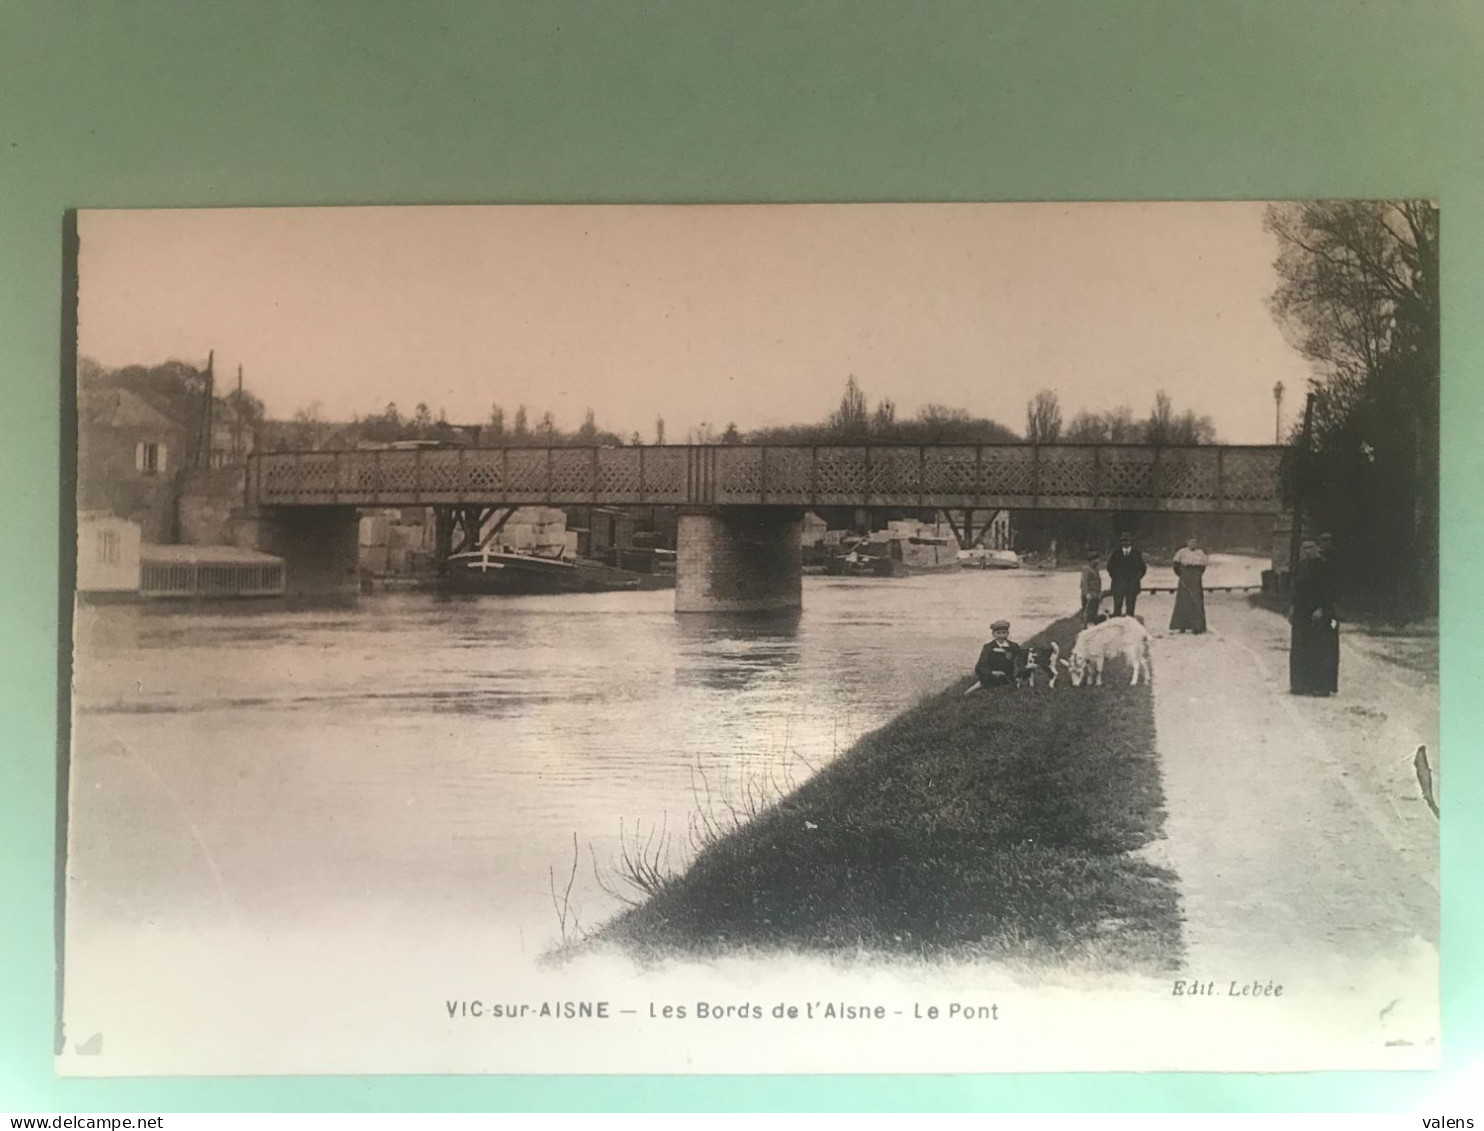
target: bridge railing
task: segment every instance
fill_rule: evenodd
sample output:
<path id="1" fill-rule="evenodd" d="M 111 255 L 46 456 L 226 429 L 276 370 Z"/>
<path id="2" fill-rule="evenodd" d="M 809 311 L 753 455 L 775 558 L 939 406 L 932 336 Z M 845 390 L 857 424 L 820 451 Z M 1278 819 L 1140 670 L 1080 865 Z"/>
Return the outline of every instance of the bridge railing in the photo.
<path id="1" fill-rule="evenodd" d="M 1149 510 L 1268 513 L 1280 511 L 1279 466 L 1284 448 L 1271 446 L 985 445 L 668 446 L 447 449 L 269 453 L 253 455 L 248 477 L 249 500 L 261 506 L 499 504 L 825 505 Z"/>

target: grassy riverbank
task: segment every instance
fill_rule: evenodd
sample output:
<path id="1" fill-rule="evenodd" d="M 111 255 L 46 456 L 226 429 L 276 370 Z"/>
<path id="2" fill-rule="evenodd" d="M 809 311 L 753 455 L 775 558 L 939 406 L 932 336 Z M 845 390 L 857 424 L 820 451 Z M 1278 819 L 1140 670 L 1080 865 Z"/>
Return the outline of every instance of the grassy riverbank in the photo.
<path id="1" fill-rule="evenodd" d="M 1150 692 L 1146 686 L 1072 689 L 1064 675 L 1058 687 L 962 694 L 972 677 L 966 676 L 871 734 L 801 787 L 701 852 L 687 872 L 671 879 L 646 903 L 619 916 L 589 941 L 618 944 L 641 956 L 762 949 L 1086 962 L 1101 967 L 1156 969 L 1173 965 L 1180 945 L 1175 877 L 1131 855 L 1159 834 L 1163 813 Z M 1078 626 L 1070 617 L 1053 625 L 1034 642 L 1057 640 L 1067 653 Z"/>

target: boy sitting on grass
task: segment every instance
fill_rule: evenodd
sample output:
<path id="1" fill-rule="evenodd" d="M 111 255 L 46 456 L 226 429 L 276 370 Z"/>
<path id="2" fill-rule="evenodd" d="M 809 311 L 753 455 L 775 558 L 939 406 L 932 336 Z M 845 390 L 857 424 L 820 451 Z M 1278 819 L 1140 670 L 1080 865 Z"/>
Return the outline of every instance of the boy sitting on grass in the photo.
<path id="1" fill-rule="evenodd" d="M 1001 619 L 993 622 L 991 628 L 993 639 L 983 647 L 974 670 L 978 681 L 966 690 L 966 695 L 983 688 L 1015 685 L 1018 673 L 1024 669 L 1025 661 L 1024 648 L 1009 639 L 1010 624 L 1007 620 Z"/>

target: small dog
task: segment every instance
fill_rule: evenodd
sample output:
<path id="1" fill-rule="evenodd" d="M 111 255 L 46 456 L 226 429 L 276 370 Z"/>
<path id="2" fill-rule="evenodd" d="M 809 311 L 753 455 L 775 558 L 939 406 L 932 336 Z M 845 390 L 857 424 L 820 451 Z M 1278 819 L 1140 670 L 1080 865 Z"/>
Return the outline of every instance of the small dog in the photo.
<path id="1" fill-rule="evenodd" d="M 1066 666 L 1066 662 L 1061 660 L 1059 644 L 1053 641 L 1048 649 L 1043 649 L 1031 644 L 1025 649 L 1021 663 L 1016 674 L 1016 687 L 1025 686 L 1036 687 L 1038 674 L 1045 674 L 1048 678 L 1048 687 L 1055 688 L 1061 667 Z"/>
<path id="2" fill-rule="evenodd" d="M 1027 686 L 1036 687 L 1038 674 L 1048 675 L 1048 686 L 1054 688 L 1062 668 L 1067 667 L 1067 661 L 1061 659 L 1059 645 L 1053 641 L 1048 650 L 1043 650 L 1034 645 L 1024 648 L 1017 659 L 1013 679 L 998 686 L 1013 686 L 1018 689 Z M 977 680 L 964 692 L 965 696 L 983 690 L 985 685 Z"/>
<path id="3" fill-rule="evenodd" d="M 1073 686 L 1102 685 L 1105 664 L 1110 657 L 1121 656 L 1131 669 L 1130 687 L 1139 684 L 1141 673 L 1146 684 L 1152 683 L 1152 662 L 1150 656 L 1150 634 L 1141 622 L 1132 617 L 1119 617 L 1085 629 L 1076 637 L 1068 666 Z"/>

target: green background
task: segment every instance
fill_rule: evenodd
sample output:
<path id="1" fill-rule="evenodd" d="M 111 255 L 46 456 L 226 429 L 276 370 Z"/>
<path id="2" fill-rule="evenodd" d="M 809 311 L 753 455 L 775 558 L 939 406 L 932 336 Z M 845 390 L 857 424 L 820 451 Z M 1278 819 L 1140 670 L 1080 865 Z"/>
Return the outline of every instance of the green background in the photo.
<path id="1" fill-rule="evenodd" d="M 1468 639 L 1484 624 L 1480 510 L 1484 260 L 1484 4 L 1450 3 L 1183 2 L 783 3 L 199 2 L 0 0 L 0 462 L 8 522 L 0 543 L 1 739 L 0 1110 L 50 1112 L 114 1110 L 979 1108 L 993 1110 L 1410 1109 L 1481 1060 L 1480 777 L 1475 751 L 1484 663 Z M 1398 1074 L 790 1078 L 308 1078 L 261 1080 L 56 1081 L 51 1075 L 61 216 L 66 207 L 557 201 L 608 202 L 1252 198 L 1431 195 L 1442 202 L 1444 270 L 1444 743 L 1450 752 L 1444 814 L 1444 1075 Z"/>

